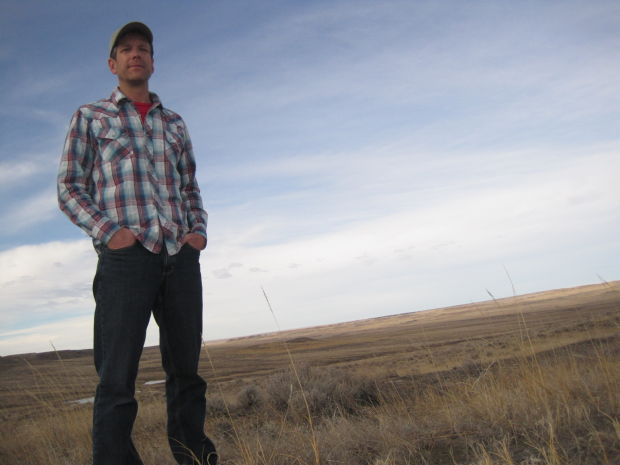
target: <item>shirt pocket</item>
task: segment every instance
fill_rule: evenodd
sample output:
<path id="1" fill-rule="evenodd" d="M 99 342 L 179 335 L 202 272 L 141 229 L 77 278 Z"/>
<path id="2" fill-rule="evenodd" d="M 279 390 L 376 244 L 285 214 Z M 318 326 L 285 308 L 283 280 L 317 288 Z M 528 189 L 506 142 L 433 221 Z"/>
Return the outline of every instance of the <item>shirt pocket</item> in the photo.
<path id="1" fill-rule="evenodd" d="M 116 121 L 111 118 L 109 119 L 92 121 L 91 128 L 95 141 L 97 145 L 102 164 L 109 163 L 115 164 L 131 156 L 134 152 L 132 139 L 126 130 L 120 125 L 120 121 Z"/>
<path id="2" fill-rule="evenodd" d="M 184 148 L 184 138 L 182 132 L 176 127 L 172 126 L 164 131 L 164 154 L 166 159 L 175 166 L 177 166 Z"/>

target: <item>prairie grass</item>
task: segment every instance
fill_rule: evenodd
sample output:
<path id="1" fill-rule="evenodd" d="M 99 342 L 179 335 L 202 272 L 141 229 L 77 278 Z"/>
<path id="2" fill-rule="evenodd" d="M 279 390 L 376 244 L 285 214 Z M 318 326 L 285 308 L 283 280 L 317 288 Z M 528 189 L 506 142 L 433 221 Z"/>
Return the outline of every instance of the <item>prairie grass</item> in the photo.
<path id="1" fill-rule="evenodd" d="M 313 370 L 303 378 L 313 412 L 323 463 L 371 464 L 382 463 L 409 464 L 423 463 L 436 464 L 518 463 L 547 464 L 618 464 L 619 445 L 618 426 L 620 381 L 617 349 L 618 339 L 593 342 L 598 347 L 586 356 L 577 359 L 569 349 L 540 356 L 538 361 L 526 358 L 496 364 L 489 370 L 471 368 L 438 374 L 442 382 L 432 375 L 376 383 L 341 372 L 335 373 L 329 369 Z M 244 441 L 255 445 L 252 456 L 244 462 L 231 461 L 226 463 L 263 464 L 312 463 L 303 416 L 304 412 L 292 383 L 285 376 L 277 375 L 255 390 L 250 410 L 246 401 L 247 390 L 242 392 L 230 418 L 222 417 L 219 421 L 236 423 Z M 282 403 L 282 393 L 290 392 L 287 403 Z"/>
<path id="2" fill-rule="evenodd" d="M 561 295 L 536 299 L 517 298 L 457 309 L 451 313 L 444 310 L 339 326 L 276 334 L 206 345 L 202 369 L 210 384 L 206 431 L 218 445 L 222 465 L 420 465 L 620 465 L 620 286 L 611 282 L 586 299 L 580 293 L 563 300 Z M 82 465 L 90 463 L 91 405 L 68 402 L 91 397 L 96 381 L 88 354 L 60 354 L 61 358 L 46 356 L 3 357 L 0 361 L 4 379 L 0 385 L 0 463 L 10 465 Z M 163 385 L 143 382 L 163 378 L 154 348 L 145 350 L 137 396 L 141 405 L 133 436 L 146 465 L 174 465 L 166 440 Z"/>

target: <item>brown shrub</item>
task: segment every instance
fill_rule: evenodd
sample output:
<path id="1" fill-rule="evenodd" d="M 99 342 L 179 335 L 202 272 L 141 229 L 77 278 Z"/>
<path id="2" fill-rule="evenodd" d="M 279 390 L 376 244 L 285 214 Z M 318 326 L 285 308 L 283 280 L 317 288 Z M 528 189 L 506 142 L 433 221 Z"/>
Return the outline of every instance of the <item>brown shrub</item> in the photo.
<path id="1" fill-rule="evenodd" d="M 307 365 L 297 370 L 298 378 L 291 371 L 281 372 L 271 376 L 266 383 L 266 389 L 268 400 L 274 409 L 281 412 L 289 410 L 299 415 L 306 415 L 306 405 L 313 417 L 331 417 L 339 415 L 356 415 L 365 407 L 376 405 L 380 404 L 380 395 L 378 387 L 375 381 L 352 373 L 348 370 L 333 368 L 314 367 Z"/>

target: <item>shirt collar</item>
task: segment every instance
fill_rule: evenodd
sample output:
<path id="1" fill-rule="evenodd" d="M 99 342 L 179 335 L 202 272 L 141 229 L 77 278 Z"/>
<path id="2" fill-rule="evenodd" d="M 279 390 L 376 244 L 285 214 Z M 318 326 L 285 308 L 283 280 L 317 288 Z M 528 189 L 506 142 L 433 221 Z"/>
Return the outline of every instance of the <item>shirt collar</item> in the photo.
<path id="1" fill-rule="evenodd" d="M 129 100 L 118 87 L 112 92 L 110 99 L 113 102 L 118 106 L 125 100 Z M 157 94 L 150 92 L 151 101 L 155 106 L 159 106 L 163 107 L 163 106 Z"/>

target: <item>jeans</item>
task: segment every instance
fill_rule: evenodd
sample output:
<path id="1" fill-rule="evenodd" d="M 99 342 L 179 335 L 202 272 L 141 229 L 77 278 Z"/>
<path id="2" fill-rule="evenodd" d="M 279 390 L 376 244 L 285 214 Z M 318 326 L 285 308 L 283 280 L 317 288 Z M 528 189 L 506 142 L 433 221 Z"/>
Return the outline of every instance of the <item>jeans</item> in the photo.
<path id="1" fill-rule="evenodd" d="M 155 255 L 137 243 L 133 246 L 117 250 L 102 248 L 93 285 L 95 300 L 94 358 L 99 380 L 96 392 L 93 417 L 93 465 L 143 465 L 131 438 L 131 433 L 138 409 L 134 394 L 139 362 L 145 340 L 147 326 L 152 312 L 159 327 L 161 358 L 166 375 L 167 427 L 170 446 L 177 463 L 215 465 L 217 461 L 214 445 L 204 433 L 204 425 L 206 410 L 206 383 L 197 373 L 202 340 L 202 286 L 199 261 L 200 252 L 186 244 L 174 257 L 164 252 Z"/>

